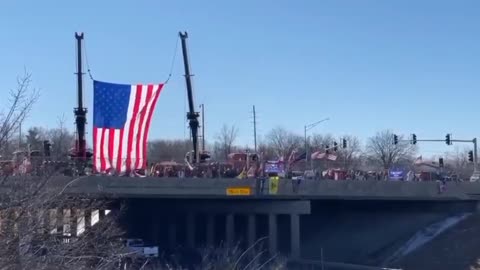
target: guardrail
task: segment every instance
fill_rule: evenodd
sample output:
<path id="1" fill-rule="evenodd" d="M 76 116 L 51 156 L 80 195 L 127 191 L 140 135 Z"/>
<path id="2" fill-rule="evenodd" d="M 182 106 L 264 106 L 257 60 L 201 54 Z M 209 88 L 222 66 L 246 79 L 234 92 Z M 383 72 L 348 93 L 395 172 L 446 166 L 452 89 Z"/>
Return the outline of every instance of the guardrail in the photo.
<path id="1" fill-rule="evenodd" d="M 295 267 L 307 267 L 310 269 L 333 270 L 403 270 L 400 268 L 390 268 L 375 266 L 368 266 L 355 264 L 335 262 L 331 262 L 315 260 L 303 259 L 297 259 L 288 261 L 288 265 Z"/>

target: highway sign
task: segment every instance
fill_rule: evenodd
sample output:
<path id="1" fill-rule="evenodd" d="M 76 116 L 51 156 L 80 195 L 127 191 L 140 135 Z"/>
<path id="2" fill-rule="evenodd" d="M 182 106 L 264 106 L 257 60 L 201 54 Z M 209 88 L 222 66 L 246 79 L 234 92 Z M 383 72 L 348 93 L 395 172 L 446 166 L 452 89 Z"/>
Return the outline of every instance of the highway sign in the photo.
<path id="1" fill-rule="evenodd" d="M 251 189 L 250 187 L 228 187 L 226 191 L 226 195 L 231 196 L 247 196 L 252 194 Z"/>

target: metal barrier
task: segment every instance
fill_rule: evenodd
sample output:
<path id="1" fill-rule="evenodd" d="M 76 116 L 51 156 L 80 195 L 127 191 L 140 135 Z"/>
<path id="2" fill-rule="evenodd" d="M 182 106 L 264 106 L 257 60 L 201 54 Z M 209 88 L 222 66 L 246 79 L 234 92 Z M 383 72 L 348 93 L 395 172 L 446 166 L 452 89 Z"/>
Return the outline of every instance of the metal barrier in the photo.
<path id="1" fill-rule="evenodd" d="M 353 264 L 336 262 L 329 262 L 316 260 L 302 259 L 296 259 L 288 261 L 288 265 L 293 268 L 306 269 L 334 270 L 403 270 L 400 268 L 390 268 L 375 266 L 369 266 Z"/>

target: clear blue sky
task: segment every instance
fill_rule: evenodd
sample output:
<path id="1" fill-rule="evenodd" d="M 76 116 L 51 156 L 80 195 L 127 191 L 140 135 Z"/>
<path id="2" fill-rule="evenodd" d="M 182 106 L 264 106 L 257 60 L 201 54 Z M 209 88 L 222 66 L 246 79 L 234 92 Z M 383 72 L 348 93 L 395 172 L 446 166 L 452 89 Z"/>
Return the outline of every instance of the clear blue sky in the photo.
<path id="1" fill-rule="evenodd" d="M 337 135 L 352 134 L 364 139 L 379 130 L 389 128 L 400 134 L 416 133 L 419 138 L 444 138 L 445 133 L 451 132 L 455 138 L 472 138 L 480 135 L 478 102 L 480 95 L 480 1 L 457 1 L 425 0 L 384 1 L 254 0 L 230 1 L 213 0 L 205 1 L 92 1 L 15 0 L 0 3 L 0 90 L 2 94 L 15 85 L 15 78 L 26 67 L 33 75 L 34 85 L 42 89 L 41 98 L 27 123 L 55 127 L 57 117 L 64 113 L 73 130 L 73 108 L 76 95 L 74 31 L 84 31 L 89 63 L 94 77 L 99 80 L 124 83 L 161 82 L 166 79 L 179 29 L 188 31 L 196 104 L 206 103 L 207 137 L 212 138 L 224 122 L 240 127 L 240 144 L 252 144 L 251 107 L 254 103 L 258 111 L 259 132 L 262 136 L 277 125 L 302 133 L 304 124 L 330 116 L 330 121 L 315 128 L 312 132 L 329 132 Z M 150 138 L 183 138 L 188 132 L 184 119 L 186 99 L 181 57 L 179 50 L 172 79 L 161 95 L 152 125 Z M 89 108 L 89 130 L 92 122 L 92 81 L 85 76 L 86 101 Z M 453 148 L 442 145 L 427 145 L 421 148 L 426 154 Z"/>

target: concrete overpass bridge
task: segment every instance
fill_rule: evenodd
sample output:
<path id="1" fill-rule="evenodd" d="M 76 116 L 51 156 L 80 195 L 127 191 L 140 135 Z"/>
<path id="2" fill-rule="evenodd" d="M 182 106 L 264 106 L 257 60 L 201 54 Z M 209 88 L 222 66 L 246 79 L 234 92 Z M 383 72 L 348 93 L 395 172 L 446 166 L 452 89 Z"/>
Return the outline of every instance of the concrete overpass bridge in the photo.
<path id="1" fill-rule="evenodd" d="M 245 248 L 261 241 L 271 254 L 283 253 L 295 260 L 321 260 L 366 265 L 388 265 L 393 256 L 415 234 L 428 226 L 449 218 L 475 212 L 480 198 L 480 183 L 448 183 L 442 191 L 437 182 L 410 182 L 305 180 L 301 182 L 282 180 L 276 183 L 258 179 L 154 178 L 132 178 L 124 177 L 88 176 L 77 178 L 60 177 L 53 182 L 64 187 L 64 193 L 71 196 L 109 199 L 127 205 L 123 221 L 130 238 L 143 238 L 146 243 L 158 245 L 162 250 L 170 250 L 178 246 L 197 247 L 222 244 L 232 246 L 238 244 Z M 105 209 L 99 209 L 99 218 L 105 215 Z M 333 264 L 331 269 L 342 269 L 340 265 Z"/>

